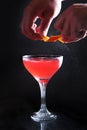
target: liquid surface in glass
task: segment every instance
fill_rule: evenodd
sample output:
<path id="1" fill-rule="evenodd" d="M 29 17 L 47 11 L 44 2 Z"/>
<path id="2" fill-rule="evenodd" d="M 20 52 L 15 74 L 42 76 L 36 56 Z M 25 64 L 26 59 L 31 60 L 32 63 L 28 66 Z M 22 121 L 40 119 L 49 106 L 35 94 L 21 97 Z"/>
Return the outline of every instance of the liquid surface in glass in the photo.
<path id="1" fill-rule="evenodd" d="M 49 58 L 39 57 L 37 58 L 28 58 L 24 59 L 26 58 L 23 59 L 23 63 L 28 72 L 29 72 L 37 79 L 50 79 L 54 74 L 60 67 L 60 63 L 61 65 L 60 60 L 57 59 L 59 58 Z"/>

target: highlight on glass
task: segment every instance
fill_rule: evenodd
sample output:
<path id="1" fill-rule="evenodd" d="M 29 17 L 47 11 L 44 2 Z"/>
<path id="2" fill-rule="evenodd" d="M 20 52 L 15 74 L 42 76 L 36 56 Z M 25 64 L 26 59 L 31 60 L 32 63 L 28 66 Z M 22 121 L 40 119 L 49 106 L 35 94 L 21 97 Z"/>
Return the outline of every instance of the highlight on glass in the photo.
<path id="1" fill-rule="evenodd" d="M 38 112 L 34 112 L 31 116 L 32 119 L 37 122 L 44 121 L 48 121 L 53 120 L 57 118 L 57 115 L 53 113 L 48 111 L 46 105 L 46 88 L 49 81 L 53 76 L 60 68 L 63 62 L 63 56 L 59 55 L 61 56 L 57 55 L 24 55 L 22 58 L 24 66 L 29 73 L 35 78 L 39 85 L 38 86 L 40 87 L 41 99 L 41 103 L 40 110 Z"/>

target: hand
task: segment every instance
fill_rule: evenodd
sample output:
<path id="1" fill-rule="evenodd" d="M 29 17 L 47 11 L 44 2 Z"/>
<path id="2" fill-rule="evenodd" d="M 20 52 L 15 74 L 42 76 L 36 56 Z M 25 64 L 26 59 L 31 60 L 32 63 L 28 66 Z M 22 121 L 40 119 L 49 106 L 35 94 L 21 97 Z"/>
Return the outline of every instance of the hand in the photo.
<path id="1" fill-rule="evenodd" d="M 83 38 L 87 36 L 87 4 L 74 4 L 71 6 L 61 14 L 60 15 L 56 21 L 54 25 L 55 28 L 61 32 L 63 39 L 66 43 L 71 42 L 75 42 L 82 39 Z"/>
<path id="2" fill-rule="evenodd" d="M 40 35 L 39 34 L 45 35 L 46 36 L 48 32 L 48 30 L 52 21 L 59 13 L 61 9 L 61 0 L 32 0 L 30 4 L 24 9 L 23 17 L 21 23 L 21 30 L 23 34 L 27 37 L 31 39 L 37 40 L 41 39 Z M 40 20 L 41 18 L 40 26 L 39 24 L 38 28 L 35 22 L 39 16 Z"/>

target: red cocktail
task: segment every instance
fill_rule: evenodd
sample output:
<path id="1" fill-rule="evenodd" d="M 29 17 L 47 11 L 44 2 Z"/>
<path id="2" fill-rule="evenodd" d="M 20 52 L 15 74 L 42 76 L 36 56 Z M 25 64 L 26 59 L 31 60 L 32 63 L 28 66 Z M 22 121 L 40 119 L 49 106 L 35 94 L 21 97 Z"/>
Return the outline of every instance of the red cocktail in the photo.
<path id="1" fill-rule="evenodd" d="M 31 117 L 33 120 L 38 121 L 49 120 L 56 119 L 57 116 L 49 112 L 48 111 L 46 107 L 46 101 L 45 103 L 46 93 L 46 87 L 48 82 L 54 74 L 58 71 L 62 64 L 63 60 L 63 56 L 51 55 L 26 55 L 24 56 L 23 57 L 23 63 L 28 72 L 36 79 L 39 84 L 41 92 L 41 107 L 39 111 L 39 112 L 34 113 Z"/>

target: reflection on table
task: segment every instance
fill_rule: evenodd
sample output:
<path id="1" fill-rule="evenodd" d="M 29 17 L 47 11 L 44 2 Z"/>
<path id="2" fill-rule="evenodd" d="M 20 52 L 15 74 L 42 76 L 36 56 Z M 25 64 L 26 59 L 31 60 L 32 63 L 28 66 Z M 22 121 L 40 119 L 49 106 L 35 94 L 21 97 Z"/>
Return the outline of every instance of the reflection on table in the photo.
<path id="1" fill-rule="evenodd" d="M 52 121 L 35 122 L 32 120 L 31 121 L 30 115 L 27 114 L 23 116 L 18 116 L 18 117 L 14 119 L 10 119 L 2 120 L 0 122 L 0 128 L 4 129 L 5 130 L 9 129 L 12 130 L 87 130 L 87 123 L 83 123 L 83 122 L 72 119 L 61 114 L 58 114 L 58 118 L 56 120 Z"/>

